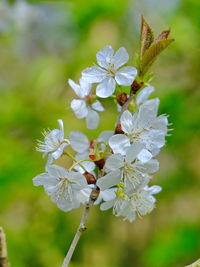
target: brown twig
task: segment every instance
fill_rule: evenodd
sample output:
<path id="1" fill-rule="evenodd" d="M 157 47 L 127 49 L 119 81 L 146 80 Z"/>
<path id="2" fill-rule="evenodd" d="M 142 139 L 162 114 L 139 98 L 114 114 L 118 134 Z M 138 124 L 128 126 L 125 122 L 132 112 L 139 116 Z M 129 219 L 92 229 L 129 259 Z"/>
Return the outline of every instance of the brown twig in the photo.
<path id="1" fill-rule="evenodd" d="M 8 261 L 7 254 L 7 250 L 6 239 L 4 231 L 2 227 L 0 227 L 0 267 L 7 267 L 9 266 Z"/>

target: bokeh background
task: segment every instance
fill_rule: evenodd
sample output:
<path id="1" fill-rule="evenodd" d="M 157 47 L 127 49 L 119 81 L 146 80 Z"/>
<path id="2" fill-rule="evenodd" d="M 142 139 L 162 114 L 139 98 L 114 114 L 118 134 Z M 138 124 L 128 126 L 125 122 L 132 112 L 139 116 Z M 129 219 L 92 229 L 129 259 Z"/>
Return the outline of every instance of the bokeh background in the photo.
<path id="1" fill-rule="evenodd" d="M 75 96 L 67 84 L 68 77 L 78 80 L 82 69 L 95 63 L 95 53 L 105 45 L 110 44 L 116 49 L 122 46 L 126 47 L 130 55 L 130 63 L 133 64 L 134 55 L 139 47 L 140 15 L 144 15 L 157 34 L 163 29 L 172 28 L 171 37 L 177 39 L 160 57 L 153 67 L 155 78 L 152 83 L 156 88 L 156 94 L 161 98 L 160 113 L 167 113 L 173 129 L 172 135 L 167 138 L 167 145 L 160 154 L 160 170 L 155 176 L 152 182 L 162 186 L 163 190 L 158 196 L 157 208 L 149 215 L 132 223 L 125 222 L 113 216 L 110 211 L 102 212 L 95 206 L 91 212 L 88 222 L 88 229 L 82 238 L 72 260 L 70 267 L 182 267 L 190 264 L 200 257 L 200 106 L 200 84 L 199 80 L 200 66 L 200 0 L 100 0 L 75 0 L 59 2 L 33 1 L 0 1 L 0 157 L 0 222 L 7 234 L 9 259 L 13 267 L 55 267 L 60 266 L 72 239 L 81 215 L 81 209 L 66 213 L 59 210 L 44 193 L 42 188 L 37 188 L 32 185 L 32 178 L 44 171 L 45 161 L 40 153 L 35 151 L 36 139 L 41 139 L 41 131 L 45 128 L 56 128 L 59 117 L 64 120 L 66 134 L 73 130 L 80 130 L 92 137 L 97 137 L 100 130 L 112 130 L 117 116 L 115 105 L 108 100 L 104 101 L 107 111 L 101 114 L 101 122 L 98 130 L 87 131 L 84 121 L 76 119 L 69 108 L 70 100 Z"/>

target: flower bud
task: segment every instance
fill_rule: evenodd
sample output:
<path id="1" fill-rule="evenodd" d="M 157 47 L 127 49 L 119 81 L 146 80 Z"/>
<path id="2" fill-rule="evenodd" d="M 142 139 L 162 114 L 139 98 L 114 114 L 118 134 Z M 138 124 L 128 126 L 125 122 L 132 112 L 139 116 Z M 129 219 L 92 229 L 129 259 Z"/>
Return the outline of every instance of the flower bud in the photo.
<path id="1" fill-rule="evenodd" d="M 99 169 L 103 169 L 104 166 L 106 161 L 106 158 L 102 158 L 102 159 L 95 161 L 94 162 Z"/>
<path id="2" fill-rule="evenodd" d="M 116 99 L 119 105 L 122 106 L 125 104 L 128 98 L 126 93 L 124 91 L 123 93 L 119 93 L 116 97 Z"/>
<path id="3" fill-rule="evenodd" d="M 88 184 L 96 184 L 96 180 L 94 176 L 95 175 L 90 174 L 92 173 L 86 172 L 82 175 L 84 175 L 86 179 Z"/>
<path id="4" fill-rule="evenodd" d="M 121 123 L 118 123 L 115 128 L 115 134 L 124 134 L 123 129 L 122 131 Z"/>
<path id="5" fill-rule="evenodd" d="M 96 156 L 94 154 L 90 154 L 89 157 L 91 160 L 95 160 Z"/>
<path id="6" fill-rule="evenodd" d="M 143 86 L 144 82 L 140 82 L 140 83 L 135 80 L 134 81 L 131 86 L 131 90 L 133 94 L 137 94 L 135 93 Z"/>

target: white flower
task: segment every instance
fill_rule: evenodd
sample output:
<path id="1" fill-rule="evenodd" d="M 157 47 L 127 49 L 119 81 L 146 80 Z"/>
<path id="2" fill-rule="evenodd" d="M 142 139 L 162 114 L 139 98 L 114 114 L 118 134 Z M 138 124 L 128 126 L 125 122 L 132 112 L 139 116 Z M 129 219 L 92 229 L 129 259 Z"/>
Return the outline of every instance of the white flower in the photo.
<path id="1" fill-rule="evenodd" d="M 56 165 L 46 165 L 46 173 L 40 174 L 33 179 L 34 186 L 38 186 L 42 185 L 47 193 L 50 197 L 53 202 L 57 204 L 58 207 L 64 211 L 69 211 L 80 206 L 80 201 L 79 197 L 80 191 L 88 186 L 86 180 L 84 176 L 77 172 L 69 171 L 66 169 Z"/>
<path id="2" fill-rule="evenodd" d="M 116 83 L 120 85 L 126 86 L 130 86 L 134 80 L 137 74 L 137 70 L 133 67 L 125 66 L 127 67 L 119 68 L 129 61 L 129 55 L 124 47 L 119 48 L 115 54 L 111 46 L 106 46 L 96 54 L 96 58 L 99 66 L 94 66 L 83 70 L 82 75 L 83 79 L 90 83 L 99 83 L 96 89 L 96 95 L 103 98 L 106 98 L 112 95 L 115 91 Z"/>
<path id="3" fill-rule="evenodd" d="M 71 103 L 71 107 L 75 114 L 77 118 L 82 119 L 82 118 L 86 118 L 86 122 L 88 130 L 89 129 L 96 129 L 99 123 L 99 115 L 96 111 L 100 112 L 104 111 L 104 109 L 100 102 L 97 100 L 94 102 L 90 104 L 90 98 L 91 84 L 88 83 L 81 78 L 80 81 L 80 85 L 76 84 L 73 80 L 69 79 L 68 82 L 71 87 L 79 98 L 80 99 L 73 99 Z"/>
<path id="4" fill-rule="evenodd" d="M 148 174 L 156 172 L 159 168 L 159 164 L 157 160 L 150 160 L 144 163 L 138 160 L 137 159 L 138 155 L 141 151 L 143 149 L 143 145 L 139 143 L 135 143 L 128 148 L 125 157 L 120 154 L 114 154 L 107 159 L 106 163 L 105 168 L 108 173 L 97 181 L 97 185 L 102 191 L 116 185 L 121 182 L 125 183 L 124 184 L 124 189 L 127 195 L 132 193 L 132 192 L 137 190 L 138 186 L 141 186 L 144 182 L 148 182 L 150 178 Z"/>
<path id="5" fill-rule="evenodd" d="M 166 116 L 162 115 L 157 117 L 157 113 L 159 102 L 158 98 L 145 101 L 139 108 L 139 111 L 133 114 L 128 110 L 124 111 L 122 115 L 120 120 L 122 129 L 125 134 L 113 135 L 109 140 L 109 144 L 112 149 L 115 153 L 119 153 L 123 155 L 126 153 L 126 149 L 134 142 L 140 142 L 145 145 L 145 147 L 149 152 L 145 154 L 147 160 L 159 153 L 161 147 L 163 147 L 165 143 L 165 137 L 167 134 L 167 129 L 168 121 Z"/>
<path id="6" fill-rule="evenodd" d="M 116 192 L 116 198 L 103 203 L 100 207 L 101 210 L 106 210 L 112 207 L 113 207 L 113 213 L 117 216 L 123 216 L 125 221 L 126 220 L 127 220 L 131 222 L 134 221 L 139 215 L 139 217 L 151 212 L 154 208 L 156 200 L 153 195 L 158 193 L 162 190 L 160 186 L 154 186 L 150 187 L 146 186 L 142 187 L 130 196 L 126 195 L 121 189 L 119 192 Z"/>
<path id="7" fill-rule="evenodd" d="M 52 158 L 57 159 L 63 154 L 63 151 L 66 146 L 69 145 L 69 141 L 68 139 L 64 139 L 64 131 L 63 122 L 62 120 L 58 120 L 58 123 L 60 127 L 60 129 L 56 129 L 49 131 L 44 131 L 43 135 L 45 136 L 44 141 L 38 141 L 38 146 L 36 149 L 37 151 L 42 152 L 43 152 L 43 156 L 44 158 L 47 154 L 51 154 Z"/>

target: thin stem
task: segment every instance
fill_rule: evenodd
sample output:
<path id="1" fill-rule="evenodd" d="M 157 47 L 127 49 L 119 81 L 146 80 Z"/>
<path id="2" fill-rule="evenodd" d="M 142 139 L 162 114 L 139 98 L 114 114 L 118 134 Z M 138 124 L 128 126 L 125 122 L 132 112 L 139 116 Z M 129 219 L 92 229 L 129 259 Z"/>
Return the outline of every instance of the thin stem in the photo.
<path id="1" fill-rule="evenodd" d="M 83 159 L 76 162 L 69 168 L 69 170 L 72 170 L 76 165 L 80 165 L 81 167 L 84 168 L 82 167 L 83 165 L 82 164 L 80 165 L 80 163 L 85 161 L 90 161 L 93 162 L 93 160 L 90 159 Z M 84 169 L 84 170 L 86 170 Z M 81 166 L 82 165 L 82 166 Z"/>
<path id="2" fill-rule="evenodd" d="M 68 152 L 64 151 L 66 152 L 62 153 L 66 155 L 74 161 L 75 161 L 77 166 L 77 164 L 81 166 L 79 167 L 82 167 L 85 172 L 87 171 L 85 167 L 80 163 L 82 161 L 79 161 L 72 155 Z"/>
<path id="3" fill-rule="evenodd" d="M 96 186 L 95 187 L 92 191 L 90 195 L 90 197 L 89 202 L 85 204 L 85 206 L 83 214 L 79 225 L 77 229 L 76 233 L 68 251 L 63 263 L 62 267 L 68 267 L 68 265 L 75 250 L 79 240 L 83 232 L 87 229 L 85 225 L 87 219 L 89 214 L 90 209 L 93 204 L 98 197 L 99 191 Z"/>
<path id="4" fill-rule="evenodd" d="M 90 204 L 88 202 L 85 206 L 85 208 L 82 216 L 81 221 L 79 225 L 73 240 L 66 256 L 63 263 L 62 267 L 67 267 L 69 263 L 74 252 L 78 242 L 82 234 L 86 229 L 85 223 L 87 219 L 89 212 L 90 208 Z"/>

